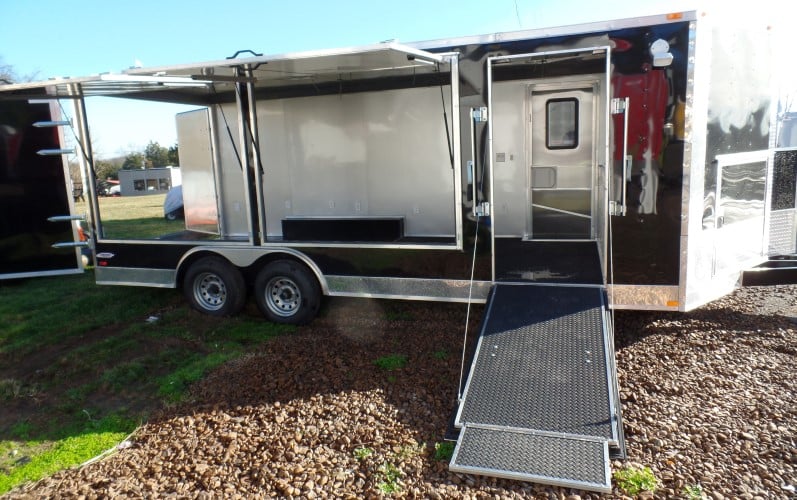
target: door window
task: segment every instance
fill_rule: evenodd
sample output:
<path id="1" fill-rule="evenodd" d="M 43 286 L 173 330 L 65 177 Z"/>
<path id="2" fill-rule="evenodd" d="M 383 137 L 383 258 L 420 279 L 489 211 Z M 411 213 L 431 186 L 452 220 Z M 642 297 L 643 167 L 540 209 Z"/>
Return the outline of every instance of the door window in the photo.
<path id="1" fill-rule="evenodd" d="M 578 145 L 578 100 L 574 98 L 559 98 L 557 99 L 549 99 L 546 103 L 546 145 L 548 149 L 575 149 Z"/>

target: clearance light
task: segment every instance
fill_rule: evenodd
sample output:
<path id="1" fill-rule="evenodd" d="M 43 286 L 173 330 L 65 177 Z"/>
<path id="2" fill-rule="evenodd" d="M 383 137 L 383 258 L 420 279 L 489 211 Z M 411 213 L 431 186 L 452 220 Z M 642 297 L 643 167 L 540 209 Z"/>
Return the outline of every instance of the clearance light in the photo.
<path id="1" fill-rule="evenodd" d="M 666 19 L 669 21 L 674 21 L 683 19 L 683 14 L 682 12 L 678 12 L 676 13 L 670 13 L 666 15 Z"/>
<path id="2" fill-rule="evenodd" d="M 667 307 L 678 307 L 679 305 L 679 301 L 674 300 L 670 300 L 666 302 Z"/>

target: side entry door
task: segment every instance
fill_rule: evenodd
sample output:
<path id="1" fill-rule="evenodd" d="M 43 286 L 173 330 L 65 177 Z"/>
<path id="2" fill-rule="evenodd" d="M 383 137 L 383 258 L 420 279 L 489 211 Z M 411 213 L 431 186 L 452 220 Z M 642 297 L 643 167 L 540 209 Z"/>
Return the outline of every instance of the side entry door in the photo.
<path id="1" fill-rule="evenodd" d="M 588 83 L 580 84 L 570 83 L 536 83 L 529 86 L 530 118 L 529 136 L 530 161 L 528 176 L 528 206 L 526 240 L 594 240 L 596 233 L 593 219 L 595 183 L 595 124 L 596 120 L 595 85 Z"/>

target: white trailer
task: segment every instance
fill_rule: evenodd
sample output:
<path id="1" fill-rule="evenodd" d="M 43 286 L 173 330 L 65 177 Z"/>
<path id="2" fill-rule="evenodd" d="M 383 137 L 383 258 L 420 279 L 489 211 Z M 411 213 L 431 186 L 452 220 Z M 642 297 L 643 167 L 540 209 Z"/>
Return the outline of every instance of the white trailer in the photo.
<path id="1" fill-rule="evenodd" d="M 401 45 L 390 43 L 361 47 L 127 70 L 123 73 L 0 87 L 0 99 L 73 99 L 84 172 L 93 178 L 93 159 L 84 102 L 96 95 L 187 104 L 196 108 L 176 116 L 185 211 L 185 231 L 152 239 L 105 238 L 102 218 L 91 183 L 91 221 L 99 284 L 182 288 L 192 307 L 212 315 L 235 314 L 251 294 L 271 321 L 302 323 L 313 319 L 323 295 L 414 299 L 488 303 L 479 341 L 454 421 L 461 432 L 451 466 L 454 470 L 610 491 L 609 455 L 624 455 L 609 309 L 690 310 L 730 292 L 741 283 L 795 278 L 752 270 L 774 255 L 793 255 L 797 241 L 795 154 L 774 146 L 778 104 L 771 93 L 773 58 L 768 27 L 714 22 L 712 16 L 681 12 L 658 16 Z"/>

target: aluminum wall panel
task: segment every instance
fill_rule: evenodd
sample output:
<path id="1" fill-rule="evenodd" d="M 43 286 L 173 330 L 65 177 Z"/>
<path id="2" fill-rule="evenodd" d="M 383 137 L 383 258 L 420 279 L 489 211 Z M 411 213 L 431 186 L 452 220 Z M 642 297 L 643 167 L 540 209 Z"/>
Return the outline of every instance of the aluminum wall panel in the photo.
<path id="1" fill-rule="evenodd" d="M 183 198 L 186 228 L 190 230 L 218 234 L 219 230 L 218 209 L 216 201 L 216 185 L 213 173 L 213 154 L 209 120 L 207 108 L 178 114 L 176 118 L 180 161 L 180 167 L 183 183 Z"/>
<path id="2" fill-rule="evenodd" d="M 264 168 L 264 194 L 266 201 L 267 232 L 270 237 L 282 236 L 281 219 L 290 216 L 404 216 L 405 236 L 455 236 L 454 171 L 451 164 L 443 110 L 447 109 L 450 129 L 450 91 L 436 87 L 427 87 L 386 91 L 260 101 L 258 105 L 259 125 Z"/>

